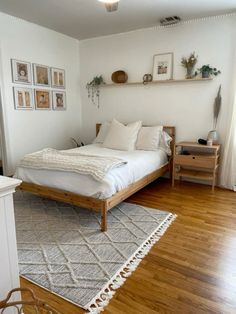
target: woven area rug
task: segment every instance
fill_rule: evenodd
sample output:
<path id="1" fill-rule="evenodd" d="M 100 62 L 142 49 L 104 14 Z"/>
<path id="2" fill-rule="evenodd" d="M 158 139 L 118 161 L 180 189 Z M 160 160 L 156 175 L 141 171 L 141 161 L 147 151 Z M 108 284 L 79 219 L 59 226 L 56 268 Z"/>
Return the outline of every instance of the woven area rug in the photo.
<path id="1" fill-rule="evenodd" d="M 161 237 L 175 217 L 173 214 L 155 209 L 148 208 L 133 204 L 123 202 L 108 212 L 108 231 L 104 233 L 100 231 L 100 214 L 74 206 L 46 199 L 24 192 L 17 192 L 14 196 L 17 239 L 20 274 L 27 279 L 85 309 L 90 313 L 99 313 L 112 297 L 116 289 L 120 287 L 128 276 L 134 271 L 142 259 L 148 252 L 153 245 Z"/>

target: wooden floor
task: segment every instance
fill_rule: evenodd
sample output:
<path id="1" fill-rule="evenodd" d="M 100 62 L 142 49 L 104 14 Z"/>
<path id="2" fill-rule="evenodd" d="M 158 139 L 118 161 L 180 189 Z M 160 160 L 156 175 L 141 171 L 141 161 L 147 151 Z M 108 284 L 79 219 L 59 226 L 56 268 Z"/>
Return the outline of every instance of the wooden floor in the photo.
<path id="1" fill-rule="evenodd" d="M 231 313 L 236 313 L 236 193 L 218 188 L 212 193 L 209 186 L 180 182 L 173 189 L 167 180 L 158 180 L 133 196 L 128 201 L 176 213 L 178 217 L 158 243 L 156 243 L 150 252 L 143 260 L 136 271 L 129 277 L 125 283 L 116 293 L 103 313 L 108 314 L 142 314 L 167 313 L 183 314 L 192 313 L 196 314 L 207 313 L 218 313 L 222 314 Z M 85 313 L 81 309 L 65 301 L 22 279 L 21 283 L 23 287 L 33 287 L 37 296 L 44 299 L 63 314 L 74 314 Z"/>

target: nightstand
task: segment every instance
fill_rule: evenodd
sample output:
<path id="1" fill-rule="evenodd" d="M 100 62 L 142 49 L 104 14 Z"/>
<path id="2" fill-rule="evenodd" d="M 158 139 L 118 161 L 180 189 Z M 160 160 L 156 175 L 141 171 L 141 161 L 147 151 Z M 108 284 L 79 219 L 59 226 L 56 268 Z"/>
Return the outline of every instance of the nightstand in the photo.
<path id="1" fill-rule="evenodd" d="M 176 178 L 182 179 L 183 178 L 191 178 L 209 181 L 212 182 L 212 190 L 214 190 L 219 164 L 220 149 L 220 145 L 215 145 L 209 146 L 196 143 L 192 142 L 180 142 L 175 145 L 173 155 L 173 165 L 172 182 L 172 186 L 174 186 Z"/>

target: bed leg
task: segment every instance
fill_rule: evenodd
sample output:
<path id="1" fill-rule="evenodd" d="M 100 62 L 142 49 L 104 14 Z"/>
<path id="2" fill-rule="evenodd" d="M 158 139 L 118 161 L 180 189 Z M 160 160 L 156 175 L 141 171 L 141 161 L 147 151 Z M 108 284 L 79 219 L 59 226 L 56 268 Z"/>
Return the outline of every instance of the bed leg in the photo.
<path id="1" fill-rule="evenodd" d="M 103 232 L 107 231 L 107 210 L 105 204 L 104 204 L 103 208 L 101 210 L 101 231 Z"/>

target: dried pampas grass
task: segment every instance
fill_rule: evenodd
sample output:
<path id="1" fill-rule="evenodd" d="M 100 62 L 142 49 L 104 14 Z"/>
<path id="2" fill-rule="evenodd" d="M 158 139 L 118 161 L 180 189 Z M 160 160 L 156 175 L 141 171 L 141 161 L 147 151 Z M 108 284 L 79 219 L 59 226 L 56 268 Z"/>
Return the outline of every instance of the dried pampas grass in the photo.
<path id="1" fill-rule="evenodd" d="M 217 95 L 214 102 L 213 115 L 213 129 L 216 129 L 218 118 L 220 111 L 222 102 L 221 91 L 221 86 L 220 84 Z"/>

